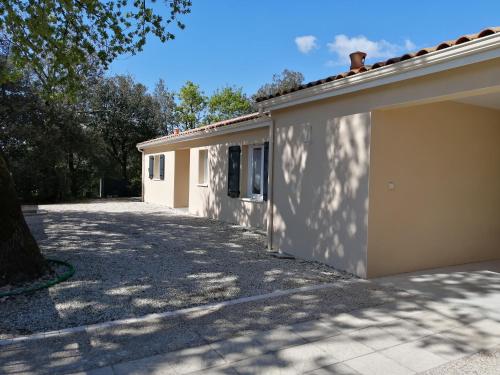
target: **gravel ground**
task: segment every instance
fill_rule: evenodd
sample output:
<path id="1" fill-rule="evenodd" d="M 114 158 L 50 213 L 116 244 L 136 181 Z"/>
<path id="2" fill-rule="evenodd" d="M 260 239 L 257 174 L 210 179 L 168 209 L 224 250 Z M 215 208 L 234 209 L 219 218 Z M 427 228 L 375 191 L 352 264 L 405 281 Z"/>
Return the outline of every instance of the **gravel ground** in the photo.
<path id="1" fill-rule="evenodd" d="M 500 348 L 496 348 L 495 350 L 483 350 L 473 355 L 459 360 L 453 361 L 423 373 L 420 375 L 496 375 L 500 374 Z"/>
<path id="2" fill-rule="evenodd" d="M 150 313 L 171 310 L 213 302 L 266 293 L 279 289 L 286 289 L 329 282 L 352 277 L 330 267 L 313 262 L 277 259 L 265 252 L 265 236 L 260 232 L 226 224 L 212 220 L 184 215 L 157 205 L 127 201 L 110 201 L 93 203 L 40 206 L 40 214 L 27 216 L 27 220 L 45 255 L 70 262 L 76 269 L 75 275 L 68 281 L 30 296 L 13 297 L 0 302 L 0 338 L 32 333 L 143 315 Z"/>

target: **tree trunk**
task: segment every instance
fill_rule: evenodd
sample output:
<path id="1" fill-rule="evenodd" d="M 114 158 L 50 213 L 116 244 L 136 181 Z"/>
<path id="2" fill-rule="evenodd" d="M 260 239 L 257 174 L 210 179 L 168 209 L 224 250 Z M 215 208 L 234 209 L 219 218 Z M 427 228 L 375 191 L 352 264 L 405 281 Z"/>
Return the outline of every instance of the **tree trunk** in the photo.
<path id="1" fill-rule="evenodd" d="M 0 258 L 0 286 L 8 283 L 32 279 L 41 275 L 48 267 L 35 240 L 32 235 L 24 219 L 21 208 L 15 189 L 14 183 L 6 162 L 0 151 Z"/>

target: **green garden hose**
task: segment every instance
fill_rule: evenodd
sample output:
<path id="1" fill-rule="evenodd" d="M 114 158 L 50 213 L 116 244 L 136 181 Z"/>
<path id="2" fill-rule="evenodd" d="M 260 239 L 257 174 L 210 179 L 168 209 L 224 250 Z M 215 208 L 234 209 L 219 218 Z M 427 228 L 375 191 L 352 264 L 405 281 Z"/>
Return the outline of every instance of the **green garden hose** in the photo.
<path id="1" fill-rule="evenodd" d="M 47 259 L 48 262 L 66 266 L 69 269 L 61 275 L 56 278 L 57 279 L 50 280 L 44 283 L 25 288 L 20 288 L 7 292 L 0 293 L 0 298 L 3 297 L 12 296 L 31 293 L 42 289 L 47 288 L 64 281 L 70 278 L 75 272 L 75 268 L 70 264 L 66 262 L 60 260 L 52 259 Z"/>

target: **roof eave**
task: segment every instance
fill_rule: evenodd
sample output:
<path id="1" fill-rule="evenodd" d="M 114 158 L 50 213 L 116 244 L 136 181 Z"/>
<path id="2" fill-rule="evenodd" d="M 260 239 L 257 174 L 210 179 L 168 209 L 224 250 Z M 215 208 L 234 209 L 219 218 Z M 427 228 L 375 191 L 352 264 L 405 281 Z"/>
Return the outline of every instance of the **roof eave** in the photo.
<path id="1" fill-rule="evenodd" d="M 148 148 L 179 143 L 201 139 L 209 138 L 215 136 L 239 132 L 269 126 L 271 123 L 271 119 L 267 116 L 240 122 L 235 124 L 232 124 L 215 128 L 209 128 L 203 131 L 184 135 L 182 133 L 178 136 L 167 139 L 159 139 L 157 142 L 153 141 L 149 141 L 138 143 L 136 146 L 139 151 L 142 151 Z"/>
<path id="2" fill-rule="evenodd" d="M 500 34 L 493 34 L 488 36 L 414 58 L 341 79 L 329 82 L 266 100 L 258 103 L 260 110 L 270 111 L 346 94 L 358 91 L 435 73 L 500 57 Z"/>

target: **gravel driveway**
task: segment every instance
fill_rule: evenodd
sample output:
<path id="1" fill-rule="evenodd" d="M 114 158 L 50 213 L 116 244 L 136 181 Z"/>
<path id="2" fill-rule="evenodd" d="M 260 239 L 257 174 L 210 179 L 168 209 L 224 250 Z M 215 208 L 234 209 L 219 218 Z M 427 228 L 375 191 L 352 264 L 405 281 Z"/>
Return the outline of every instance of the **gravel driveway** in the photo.
<path id="1" fill-rule="evenodd" d="M 68 281 L 30 296 L 14 297 L 0 302 L 0 338 L 125 318 L 265 293 L 273 291 L 330 282 L 351 277 L 327 266 L 312 262 L 277 259 L 265 252 L 265 236 L 260 232 L 229 225 L 212 220 L 184 215 L 161 206 L 132 201 L 108 201 L 96 203 L 49 205 L 40 207 L 41 214 L 27 216 L 27 220 L 45 255 L 71 262 L 76 268 L 76 274 Z"/>

